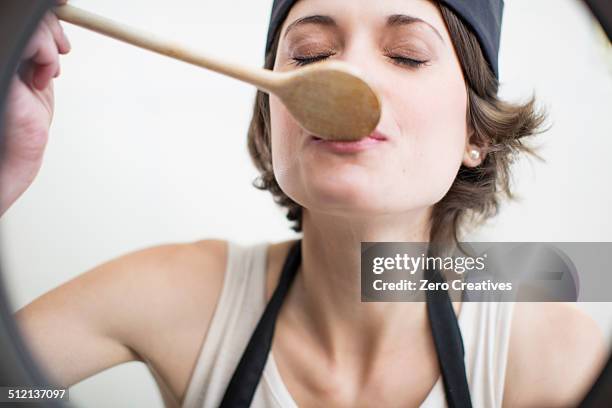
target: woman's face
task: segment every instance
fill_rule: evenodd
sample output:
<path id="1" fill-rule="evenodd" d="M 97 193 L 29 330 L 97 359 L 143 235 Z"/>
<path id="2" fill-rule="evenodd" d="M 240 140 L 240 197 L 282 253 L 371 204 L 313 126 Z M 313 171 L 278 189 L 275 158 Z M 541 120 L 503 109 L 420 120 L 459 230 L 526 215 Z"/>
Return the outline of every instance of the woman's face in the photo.
<path id="1" fill-rule="evenodd" d="M 382 104 L 382 117 L 375 134 L 357 146 L 321 142 L 300 127 L 276 96 L 270 98 L 273 165 L 276 179 L 285 193 L 308 210 L 343 215 L 368 215 L 400 213 L 428 207 L 442 199 L 451 186 L 461 164 L 475 165 L 468 156 L 467 93 L 460 65 L 440 11 L 435 3 L 425 0 L 300 0 L 292 9 L 283 26 L 274 70 L 289 71 L 327 58 L 346 62 L 357 67 L 380 96 Z"/>

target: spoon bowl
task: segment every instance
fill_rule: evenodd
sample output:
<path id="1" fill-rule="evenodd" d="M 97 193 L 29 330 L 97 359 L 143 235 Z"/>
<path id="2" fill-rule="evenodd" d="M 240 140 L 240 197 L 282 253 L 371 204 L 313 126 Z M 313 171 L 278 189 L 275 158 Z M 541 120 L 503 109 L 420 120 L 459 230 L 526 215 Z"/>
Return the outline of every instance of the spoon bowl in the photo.
<path id="1" fill-rule="evenodd" d="M 379 98 L 367 83 L 360 77 L 358 72 L 349 65 L 338 61 L 330 61 L 315 64 L 289 73 L 285 73 L 286 77 L 273 92 L 277 94 L 287 108 L 304 129 L 315 136 L 330 140 L 346 141 L 355 140 L 368 136 L 374 131 L 380 119 L 381 109 Z"/>

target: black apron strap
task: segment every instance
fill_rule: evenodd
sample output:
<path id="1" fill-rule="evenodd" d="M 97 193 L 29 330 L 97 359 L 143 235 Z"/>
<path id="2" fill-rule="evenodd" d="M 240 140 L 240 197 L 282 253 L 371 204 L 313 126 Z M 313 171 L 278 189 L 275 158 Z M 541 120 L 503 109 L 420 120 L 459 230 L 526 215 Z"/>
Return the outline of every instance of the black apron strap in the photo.
<path id="1" fill-rule="evenodd" d="M 464 358 L 465 353 L 460 328 L 447 290 L 437 290 L 435 291 L 428 291 L 426 295 L 429 320 L 440 367 L 442 374 L 447 404 L 449 408 L 472 408 L 471 399 L 466 374 Z M 443 278 L 437 271 L 429 275 L 429 280 L 438 283 L 444 282 Z"/>
<path id="2" fill-rule="evenodd" d="M 284 299 L 296 274 L 301 262 L 301 240 L 298 240 L 290 249 L 284 264 L 278 284 L 257 325 L 233 375 L 227 388 L 220 406 L 222 408 L 249 408 L 263 372 L 271 347 L 277 318 Z"/>
<path id="3" fill-rule="evenodd" d="M 294 279 L 301 262 L 301 240 L 298 240 L 290 249 L 284 264 L 278 284 L 257 325 L 230 381 L 219 408 L 249 408 L 261 378 L 272 344 L 276 320 L 285 297 Z M 457 320 L 447 291 L 439 291 L 427 296 L 428 313 L 442 374 L 447 402 L 450 408 L 462 408 L 471 407 L 470 397 L 465 372 L 463 345 Z M 440 275 L 432 279 L 442 279 Z"/>

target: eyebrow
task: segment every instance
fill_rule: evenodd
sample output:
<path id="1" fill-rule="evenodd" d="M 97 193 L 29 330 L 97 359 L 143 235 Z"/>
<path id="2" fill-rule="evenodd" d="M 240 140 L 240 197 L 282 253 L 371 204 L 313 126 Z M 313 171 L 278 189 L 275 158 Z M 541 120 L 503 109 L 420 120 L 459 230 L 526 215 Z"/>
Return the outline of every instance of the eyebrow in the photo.
<path id="1" fill-rule="evenodd" d="M 323 15 L 312 15 L 297 19 L 288 26 L 283 37 L 286 37 L 290 31 L 297 27 L 302 25 L 313 24 L 329 27 L 337 27 L 337 24 L 334 19 L 329 16 Z M 422 23 L 430 27 L 442 42 L 445 43 L 441 35 L 437 29 L 427 22 L 417 17 L 401 14 L 396 14 L 388 17 L 386 25 L 392 27 L 414 24 L 415 23 Z"/>
<path id="2" fill-rule="evenodd" d="M 416 23 L 422 23 L 426 25 L 431 28 L 441 41 L 444 43 L 444 41 L 441 35 L 438 30 L 429 23 L 417 17 L 401 14 L 390 15 L 387 21 L 387 26 L 392 26 L 390 27 L 408 25 Z"/>
<path id="3" fill-rule="evenodd" d="M 337 27 L 337 24 L 334 19 L 328 16 L 322 15 L 313 15 L 300 18 L 291 23 L 287 28 L 284 36 L 286 37 L 291 30 L 299 26 L 304 25 L 311 24 L 315 24 L 328 27 Z"/>

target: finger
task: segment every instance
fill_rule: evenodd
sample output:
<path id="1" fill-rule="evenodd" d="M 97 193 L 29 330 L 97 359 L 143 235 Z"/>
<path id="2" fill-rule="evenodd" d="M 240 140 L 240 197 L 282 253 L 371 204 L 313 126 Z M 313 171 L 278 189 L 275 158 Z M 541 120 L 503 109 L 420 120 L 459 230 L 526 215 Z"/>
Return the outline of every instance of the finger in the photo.
<path id="1" fill-rule="evenodd" d="M 67 0 L 56 0 L 56 4 L 59 5 L 63 5 L 67 3 Z"/>
<path id="2" fill-rule="evenodd" d="M 50 30 L 46 25 L 42 25 L 41 30 L 43 39 L 38 43 L 38 47 L 35 54 L 31 57 L 31 61 L 39 65 L 46 65 L 57 64 L 59 61 L 59 56 L 56 44 L 53 40 Z"/>
<path id="3" fill-rule="evenodd" d="M 23 53 L 22 58 L 27 60 L 35 57 L 46 44 L 53 42 L 53 38 L 51 33 L 44 19 L 40 21 L 40 22 L 37 28 L 32 36 L 29 41 Z"/>
<path id="4" fill-rule="evenodd" d="M 69 52 L 71 47 L 68 39 L 64 32 L 62 27 L 59 22 L 58 18 L 52 13 L 47 13 L 43 20 L 53 37 L 57 46 L 58 52 L 61 54 L 65 54 Z"/>
<path id="5" fill-rule="evenodd" d="M 59 56 L 56 44 L 53 40 L 49 28 L 43 26 L 42 30 L 47 32 L 44 35 L 45 40 L 40 46 L 31 61 L 35 66 L 35 72 L 33 78 L 32 85 L 35 89 L 42 90 L 47 87 L 48 83 L 54 76 L 58 75 L 59 67 Z"/>
<path id="6" fill-rule="evenodd" d="M 60 53 L 65 54 L 66 54 L 70 51 L 72 47 L 69 39 L 65 32 L 65 31 L 62 25 L 56 17 L 57 24 L 60 29 L 61 34 L 63 43 L 63 50 L 66 50 L 64 51 L 60 51 Z"/>
<path id="7" fill-rule="evenodd" d="M 57 66 L 51 65 L 44 65 L 36 67 L 33 77 L 33 84 L 34 88 L 40 91 L 44 90 L 48 86 L 55 74 L 57 70 Z"/>
<path id="8" fill-rule="evenodd" d="M 22 59 L 27 60 L 32 58 L 37 53 L 39 49 L 45 41 L 44 34 L 46 31 L 39 26 L 39 27 L 34 33 L 30 39 L 23 53 Z"/>

